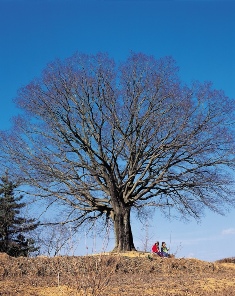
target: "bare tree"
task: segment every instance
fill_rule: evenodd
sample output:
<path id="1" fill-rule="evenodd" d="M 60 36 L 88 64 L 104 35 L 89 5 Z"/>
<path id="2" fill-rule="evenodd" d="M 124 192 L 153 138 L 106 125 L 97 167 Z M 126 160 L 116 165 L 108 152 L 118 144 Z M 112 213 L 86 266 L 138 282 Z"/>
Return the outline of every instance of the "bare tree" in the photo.
<path id="1" fill-rule="evenodd" d="M 202 83 L 196 82 L 189 86 L 183 85 L 178 76 L 178 70 L 173 59 L 168 57 L 157 60 L 154 57 L 132 53 L 125 62 L 117 64 L 105 54 L 89 55 L 77 54 L 64 61 L 56 61 L 48 65 L 40 78 L 35 80 L 20 90 L 16 100 L 17 106 L 23 109 L 24 113 L 15 119 L 15 124 L 13 130 L 1 133 L 2 162 L 4 166 L 10 166 L 17 178 L 21 177 L 22 183 L 34 188 L 34 194 L 40 197 L 44 197 L 67 207 L 65 221 L 74 221 L 76 227 L 87 221 L 93 221 L 101 216 L 106 221 L 111 218 L 114 226 L 115 240 L 115 250 L 123 251 L 134 249 L 130 218 L 131 209 L 140 209 L 144 207 L 157 207 L 170 204 L 183 215 L 200 217 L 205 206 L 216 212 L 224 211 L 226 205 L 233 204 L 234 164 L 234 102 L 225 96 L 223 91 L 214 90 L 211 83 Z"/>

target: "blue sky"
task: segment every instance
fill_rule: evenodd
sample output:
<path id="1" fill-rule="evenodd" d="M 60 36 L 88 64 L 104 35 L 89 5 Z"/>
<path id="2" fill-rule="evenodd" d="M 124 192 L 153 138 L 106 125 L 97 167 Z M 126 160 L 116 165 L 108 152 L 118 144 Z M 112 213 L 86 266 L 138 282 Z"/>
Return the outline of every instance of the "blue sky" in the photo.
<path id="1" fill-rule="evenodd" d="M 211 0 L 164 0 L 60 0 L 0 0 L 0 129 L 9 129 L 11 125 L 11 118 L 19 112 L 12 101 L 20 87 L 28 83 L 35 77 L 39 76 L 46 64 L 57 58 L 65 58 L 71 55 L 76 51 L 88 53 L 107 52 L 117 60 L 124 60 L 130 51 L 141 52 L 159 57 L 170 55 L 177 61 L 182 79 L 187 82 L 196 79 L 203 81 L 208 80 L 212 81 L 216 89 L 223 89 L 228 96 L 235 99 L 235 1 L 223 0 L 219 1 Z M 193 221 L 187 224 L 181 221 L 168 221 L 158 213 L 149 223 L 149 232 L 150 244 L 157 240 L 165 240 L 178 257 L 193 257 L 204 260 L 212 261 L 221 258 L 235 256 L 235 209 L 225 216 L 220 216 L 206 211 L 206 215 L 199 225 Z M 134 238 L 136 246 L 141 249 L 145 230 L 140 231 L 142 225 L 134 222 Z M 78 252 L 82 253 L 84 246 L 82 242 Z"/>

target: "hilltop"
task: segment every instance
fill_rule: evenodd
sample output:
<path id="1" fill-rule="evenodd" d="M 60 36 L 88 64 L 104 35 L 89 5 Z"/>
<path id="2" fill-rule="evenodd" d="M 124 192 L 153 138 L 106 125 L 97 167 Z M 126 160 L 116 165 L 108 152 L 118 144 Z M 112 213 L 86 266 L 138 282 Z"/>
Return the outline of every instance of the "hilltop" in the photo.
<path id="1" fill-rule="evenodd" d="M 20 257 L 16 258 L 10 257 L 4 253 L 0 253 L 0 296 L 11 295 L 35 296 L 86 295 L 100 296 L 125 295 L 133 296 L 156 295 L 175 295 L 235 295 L 235 258 L 226 259 L 215 262 L 208 262 L 195 259 L 175 258 L 162 258 L 145 253 L 137 252 L 130 252 L 122 254 L 98 254 L 95 256 L 60 256 L 51 258 L 42 256 L 31 258 Z"/>

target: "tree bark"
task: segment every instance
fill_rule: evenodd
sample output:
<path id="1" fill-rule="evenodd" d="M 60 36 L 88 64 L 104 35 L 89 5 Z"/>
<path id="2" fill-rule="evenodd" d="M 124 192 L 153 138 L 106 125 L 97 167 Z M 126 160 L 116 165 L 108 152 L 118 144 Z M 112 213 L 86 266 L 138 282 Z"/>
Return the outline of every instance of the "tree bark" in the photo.
<path id="1" fill-rule="evenodd" d="M 134 246 L 131 226 L 130 219 L 130 214 L 131 208 L 124 205 L 117 205 L 119 206 L 115 206 L 113 220 L 114 224 L 115 242 L 115 246 L 113 251 L 122 252 L 134 250 L 136 250 Z"/>

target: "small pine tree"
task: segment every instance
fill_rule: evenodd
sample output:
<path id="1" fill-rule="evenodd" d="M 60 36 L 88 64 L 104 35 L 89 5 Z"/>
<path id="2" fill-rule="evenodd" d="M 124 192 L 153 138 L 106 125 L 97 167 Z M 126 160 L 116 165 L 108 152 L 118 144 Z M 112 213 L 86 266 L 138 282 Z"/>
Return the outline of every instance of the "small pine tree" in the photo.
<path id="1" fill-rule="evenodd" d="M 21 201 L 23 197 L 22 195 L 18 196 L 15 195 L 14 191 L 18 186 L 17 184 L 10 181 L 7 174 L 0 178 L 0 252 L 4 252 L 11 256 L 16 257 L 22 256 L 26 257 L 30 255 L 29 254 L 38 250 L 38 248 L 34 246 L 35 242 L 32 238 L 26 238 L 22 233 L 27 233 L 37 228 L 39 224 L 35 222 L 35 219 L 27 219 L 20 216 L 20 210 L 27 205 Z"/>

